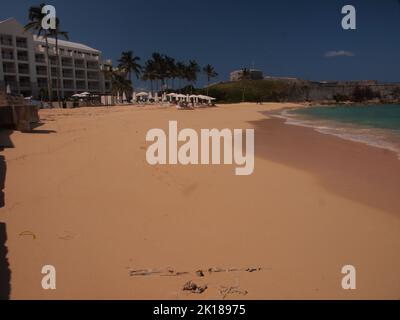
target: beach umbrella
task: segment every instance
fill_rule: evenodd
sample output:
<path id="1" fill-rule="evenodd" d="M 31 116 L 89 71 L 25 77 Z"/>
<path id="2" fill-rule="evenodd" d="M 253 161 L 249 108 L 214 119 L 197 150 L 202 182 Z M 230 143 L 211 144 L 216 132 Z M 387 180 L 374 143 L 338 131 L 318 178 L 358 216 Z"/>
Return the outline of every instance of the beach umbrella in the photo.
<path id="1" fill-rule="evenodd" d="M 166 98 L 167 97 L 171 98 L 170 99 L 169 98 L 170 102 L 172 102 L 174 97 L 175 99 L 177 95 L 176 93 L 168 93 L 170 94 L 166 94 Z"/>
<path id="2" fill-rule="evenodd" d="M 146 92 L 138 92 L 140 93 L 136 94 L 137 97 L 142 97 L 150 95 Z"/>

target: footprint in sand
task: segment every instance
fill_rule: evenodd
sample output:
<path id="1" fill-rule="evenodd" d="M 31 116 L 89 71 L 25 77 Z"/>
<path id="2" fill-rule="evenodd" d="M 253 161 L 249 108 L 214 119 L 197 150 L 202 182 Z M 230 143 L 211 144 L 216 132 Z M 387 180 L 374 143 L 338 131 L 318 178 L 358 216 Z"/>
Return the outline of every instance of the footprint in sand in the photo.
<path id="1" fill-rule="evenodd" d="M 73 233 L 68 231 L 64 231 L 61 235 L 58 236 L 58 239 L 67 241 L 75 239 L 77 236 L 77 235 Z"/>

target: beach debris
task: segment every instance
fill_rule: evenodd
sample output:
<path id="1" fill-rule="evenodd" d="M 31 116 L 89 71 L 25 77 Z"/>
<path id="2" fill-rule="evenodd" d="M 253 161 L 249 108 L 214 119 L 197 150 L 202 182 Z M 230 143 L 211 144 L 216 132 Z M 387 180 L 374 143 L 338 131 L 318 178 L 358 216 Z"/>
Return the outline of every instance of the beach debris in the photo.
<path id="1" fill-rule="evenodd" d="M 236 294 L 243 295 L 247 295 L 248 293 L 248 291 L 243 289 L 238 286 L 233 286 L 227 287 L 221 286 L 219 290 L 219 291 L 223 298 L 224 299 L 229 295 Z"/>
<path id="2" fill-rule="evenodd" d="M 193 272 L 185 271 L 177 271 L 173 268 L 157 269 L 134 269 L 128 268 L 130 276 L 165 276 L 176 277 L 190 274 L 194 274 L 198 277 L 205 277 L 205 272 L 201 269 Z M 216 267 L 206 269 L 209 274 L 216 273 L 242 272 L 246 272 L 250 273 L 262 271 L 266 269 L 260 267 L 254 268 L 255 267 L 247 268 L 230 268 L 224 269 Z"/>
<path id="3" fill-rule="evenodd" d="M 19 236 L 30 236 L 35 240 L 37 238 L 35 234 L 33 232 L 29 231 L 24 231 L 20 233 Z"/>
<path id="4" fill-rule="evenodd" d="M 249 268 L 244 271 L 249 272 L 251 273 L 254 272 L 262 271 L 262 268 Z"/>
<path id="5" fill-rule="evenodd" d="M 182 272 L 176 271 L 172 269 L 168 269 L 166 273 L 164 272 L 166 274 L 161 274 L 161 276 L 179 276 L 187 274 L 189 274 L 189 272 L 185 272 L 185 271 Z"/>
<path id="6" fill-rule="evenodd" d="M 250 272 L 248 273 L 258 272 L 264 270 L 266 270 L 260 267 L 256 268 L 253 267 L 249 268 L 230 268 L 226 269 L 218 268 L 209 268 L 208 271 L 209 273 L 213 273 L 230 272 Z"/>
<path id="7" fill-rule="evenodd" d="M 153 269 L 149 269 L 129 270 L 130 276 L 151 276 L 155 275 L 164 276 L 180 276 L 190 273 L 188 272 L 182 272 L 176 271 L 173 269 L 168 268 L 166 269 L 159 270 Z"/>
<path id="8" fill-rule="evenodd" d="M 196 275 L 199 277 L 204 277 L 204 274 L 202 270 L 198 270 L 197 272 L 196 270 Z"/>
<path id="9" fill-rule="evenodd" d="M 141 270 L 130 270 L 130 276 L 149 276 L 158 274 L 162 273 L 159 271 L 147 270 L 143 269 Z"/>
<path id="10" fill-rule="evenodd" d="M 183 288 L 183 291 L 189 291 L 192 293 L 197 294 L 201 294 L 205 291 L 207 290 L 207 285 L 201 286 L 198 285 L 192 281 L 190 281 L 186 283 Z"/>
<path id="11" fill-rule="evenodd" d="M 228 271 L 226 269 L 216 268 L 209 268 L 208 271 L 210 273 L 217 273 L 224 272 Z"/>

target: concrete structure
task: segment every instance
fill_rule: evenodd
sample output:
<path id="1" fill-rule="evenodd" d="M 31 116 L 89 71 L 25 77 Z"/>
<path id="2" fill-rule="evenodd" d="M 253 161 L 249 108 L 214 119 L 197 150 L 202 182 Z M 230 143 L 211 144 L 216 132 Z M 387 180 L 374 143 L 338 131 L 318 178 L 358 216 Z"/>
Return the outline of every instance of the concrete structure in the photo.
<path id="1" fill-rule="evenodd" d="M 46 94 L 48 77 L 48 58 L 50 63 L 52 84 L 52 94 L 54 101 L 57 96 L 57 57 L 55 47 L 55 39 L 49 38 L 49 58 L 46 54 L 45 40 L 25 31 L 23 27 L 14 17 L 0 22 L 0 90 L 4 90 L 8 84 L 13 94 L 38 97 Z M 106 79 L 101 71 L 102 67 L 101 52 L 85 45 L 68 41 L 59 40 L 60 91 L 61 97 L 69 97 L 74 94 L 86 91 L 92 93 L 107 93 L 111 88 L 110 80 Z"/>
<path id="2" fill-rule="evenodd" d="M 271 76 L 267 76 L 263 79 L 273 81 L 281 81 L 291 83 L 296 83 L 303 82 L 306 80 L 298 79 L 300 78 L 290 77 L 279 77 Z"/>
<path id="3" fill-rule="evenodd" d="M 263 73 L 262 71 L 254 69 L 243 69 L 241 70 L 237 70 L 230 73 L 230 81 L 250 80 L 261 80 L 264 78 Z M 245 74 L 245 70 L 247 71 L 247 74 Z"/>

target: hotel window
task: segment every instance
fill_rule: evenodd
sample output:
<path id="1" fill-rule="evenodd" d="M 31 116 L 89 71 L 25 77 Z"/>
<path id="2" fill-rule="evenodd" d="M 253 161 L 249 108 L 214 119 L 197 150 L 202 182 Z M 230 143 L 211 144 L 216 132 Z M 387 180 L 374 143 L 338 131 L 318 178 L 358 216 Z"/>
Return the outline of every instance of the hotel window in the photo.
<path id="1" fill-rule="evenodd" d="M 43 63 L 47 62 L 45 60 L 45 55 L 43 54 L 36 54 L 35 57 L 35 61 L 38 63 Z"/>
<path id="2" fill-rule="evenodd" d="M 37 78 L 37 83 L 39 88 L 43 88 L 47 87 L 47 79 L 45 78 Z"/>
<path id="3" fill-rule="evenodd" d="M 63 78 L 73 78 L 73 73 L 72 69 L 64 69 L 62 70 Z"/>
<path id="4" fill-rule="evenodd" d="M 28 52 L 26 51 L 18 51 L 17 54 L 17 59 L 21 61 L 27 61 L 29 60 L 28 56 Z"/>
<path id="5" fill-rule="evenodd" d="M 99 73 L 97 72 L 88 72 L 87 75 L 88 79 L 93 80 L 98 80 L 99 78 Z"/>
<path id="6" fill-rule="evenodd" d="M 37 65 L 36 70 L 37 75 L 46 76 L 47 76 L 47 67 L 43 66 L 38 66 Z"/>
<path id="7" fill-rule="evenodd" d="M 26 48 L 28 47 L 27 42 L 27 38 L 17 37 L 16 40 L 16 46 L 19 48 Z"/>
<path id="8" fill-rule="evenodd" d="M 51 66 L 52 65 L 57 65 L 57 57 L 50 57 Z"/>
<path id="9" fill-rule="evenodd" d="M 16 71 L 15 64 L 11 62 L 4 62 L 3 65 L 3 72 L 6 73 L 16 73 Z"/>
<path id="10" fill-rule="evenodd" d="M 57 77 L 58 71 L 57 73 L 57 68 L 52 67 L 51 69 L 51 73 L 52 77 Z"/>
<path id="11" fill-rule="evenodd" d="M 85 90 L 86 88 L 86 82 L 81 80 L 82 81 L 76 81 L 76 89 L 81 90 Z"/>
<path id="12" fill-rule="evenodd" d="M 14 51 L 11 49 L 3 49 L 1 50 L 2 56 L 2 58 L 8 60 L 14 60 Z"/>
<path id="13" fill-rule="evenodd" d="M 13 37 L 10 35 L 0 35 L 0 41 L 1 45 L 9 46 L 13 46 Z"/>
<path id="14" fill-rule="evenodd" d="M 78 79 L 84 79 L 86 78 L 85 71 L 83 70 L 76 70 L 75 73 L 75 77 Z"/>
<path id="15" fill-rule="evenodd" d="M 63 84 L 64 89 L 74 89 L 74 82 L 71 80 L 65 80 L 64 79 Z"/>
<path id="16" fill-rule="evenodd" d="M 62 58 L 62 65 L 65 66 L 71 66 L 72 68 L 73 62 L 72 64 L 72 59 L 66 58 Z"/>
<path id="17" fill-rule="evenodd" d="M 26 88 L 30 88 L 31 84 L 30 79 L 29 77 L 20 77 L 19 79 L 20 87 Z"/>
<path id="18" fill-rule="evenodd" d="M 18 72 L 21 74 L 29 74 L 30 72 L 29 68 L 29 64 L 25 64 L 21 63 L 19 64 L 18 65 Z"/>

